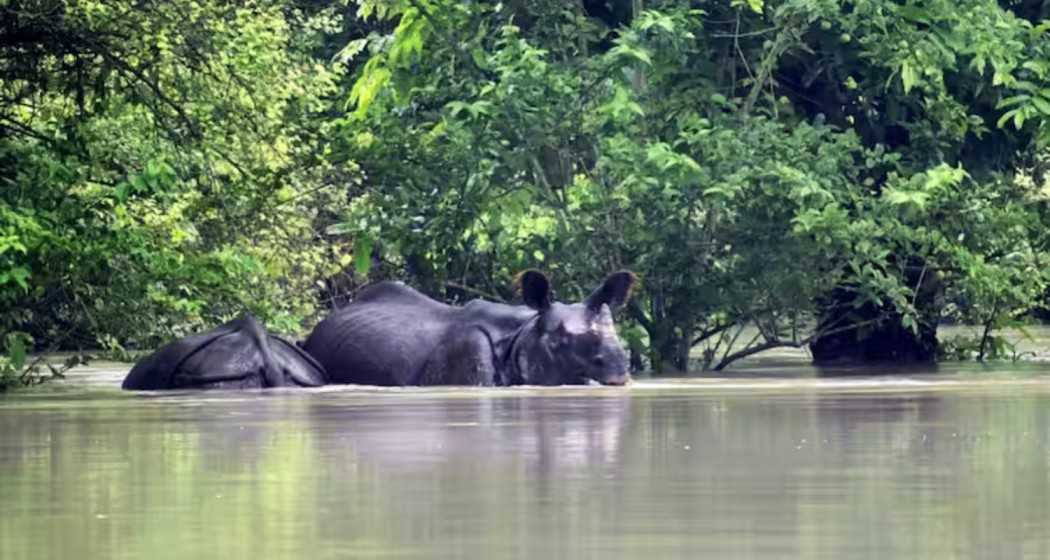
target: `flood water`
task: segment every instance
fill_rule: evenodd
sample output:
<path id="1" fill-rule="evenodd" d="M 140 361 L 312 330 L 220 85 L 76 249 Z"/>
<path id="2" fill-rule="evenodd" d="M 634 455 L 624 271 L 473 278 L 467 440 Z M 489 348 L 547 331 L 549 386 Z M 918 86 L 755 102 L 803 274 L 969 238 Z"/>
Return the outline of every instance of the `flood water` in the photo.
<path id="1" fill-rule="evenodd" d="M 939 371 L 838 371 L 847 377 L 820 377 L 800 360 L 757 361 L 719 378 L 639 380 L 627 388 L 381 390 L 343 387 L 316 390 L 126 395 L 117 389 L 127 366 L 100 364 L 76 371 L 62 382 L 0 398 L 0 559 L 34 558 L 605 558 L 1050 558 L 1050 364 L 941 367 Z"/>

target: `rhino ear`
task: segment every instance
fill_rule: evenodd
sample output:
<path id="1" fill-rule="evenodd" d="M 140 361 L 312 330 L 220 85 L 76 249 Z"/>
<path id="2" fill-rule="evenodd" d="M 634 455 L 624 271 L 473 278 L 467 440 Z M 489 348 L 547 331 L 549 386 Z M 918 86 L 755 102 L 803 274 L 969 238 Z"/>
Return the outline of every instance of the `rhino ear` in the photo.
<path id="1" fill-rule="evenodd" d="M 594 312 L 600 311 L 602 305 L 607 305 L 614 310 L 624 304 L 629 299 L 631 291 L 637 280 L 636 275 L 629 271 L 618 271 L 607 276 L 602 285 L 593 292 L 585 301 L 585 305 Z"/>
<path id="2" fill-rule="evenodd" d="M 520 273 L 516 278 L 516 282 L 517 288 L 520 292 L 526 305 L 538 311 L 543 312 L 550 308 L 551 304 L 551 292 L 549 280 L 543 273 L 535 270 L 527 270 Z"/>

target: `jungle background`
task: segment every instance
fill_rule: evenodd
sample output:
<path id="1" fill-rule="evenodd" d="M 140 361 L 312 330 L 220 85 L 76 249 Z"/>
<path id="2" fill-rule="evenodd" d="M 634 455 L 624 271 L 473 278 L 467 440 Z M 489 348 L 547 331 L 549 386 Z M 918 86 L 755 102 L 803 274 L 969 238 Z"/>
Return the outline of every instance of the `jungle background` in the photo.
<path id="1" fill-rule="evenodd" d="M 275 331 L 300 336 L 368 281 L 395 277 L 449 303 L 479 297 L 515 302 L 510 278 L 525 267 L 549 272 L 561 300 L 578 300 L 614 269 L 633 269 L 642 281 L 620 322 L 636 366 L 660 371 L 717 369 L 771 347 L 806 347 L 818 362 L 1002 358 L 1012 354 L 1001 329 L 1020 328 L 1046 314 L 1050 149 L 1050 5 L 1033 0 L 504 0 L 254 0 L 0 0 L 0 386 L 40 380 L 31 351 L 87 350 L 125 357 L 251 311 Z M 938 340 L 936 326 L 948 322 L 979 326 L 975 337 Z"/>

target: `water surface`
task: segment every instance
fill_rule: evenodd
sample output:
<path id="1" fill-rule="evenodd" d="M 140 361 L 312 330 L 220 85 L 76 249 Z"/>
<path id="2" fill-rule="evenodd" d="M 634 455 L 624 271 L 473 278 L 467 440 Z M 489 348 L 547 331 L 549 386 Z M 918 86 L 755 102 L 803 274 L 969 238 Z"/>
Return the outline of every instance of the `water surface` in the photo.
<path id="1" fill-rule="evenodd" d="M 0 559 L 31 558 L 696 558 L 1050 558 L 1050 365 L 951 366 L 933 370 L 835 370 L 831 378 L 787 356 L 751 363 L 721 378 L 638 380 L 632 387 L 394 390 L 337 387 L 315 390 L 156 394 L 127 394 L 116 389 L 128 367 L 106 363 L 75 371 L 66 381 L 0 399 Z"/>

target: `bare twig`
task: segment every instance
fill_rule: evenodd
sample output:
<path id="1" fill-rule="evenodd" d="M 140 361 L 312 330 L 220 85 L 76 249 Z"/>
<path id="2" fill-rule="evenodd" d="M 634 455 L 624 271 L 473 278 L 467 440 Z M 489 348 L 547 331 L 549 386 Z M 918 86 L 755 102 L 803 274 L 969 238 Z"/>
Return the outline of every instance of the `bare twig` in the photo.
<path id="1" fill-rule="evenodd" d="M 911 304 L 914 308 L 917 302 L 917 298 L 925 277 L 928 268 L 925 263 L 920 273 L 919 277 L 913 290 L 913 295 Z"/>
<path id="2" fill-rule="evenodd" d="M 732 35 L 734 48 L 739 55 L 745 69 L 751 79 L 754 80 L 755 76 L 747 60 L 747 59 L 740 46 L 739 39 L 742 35 L 739 33 L 740 23 L 740 14 L 738 11 L 736 18 L 736 22 L 734 32 Z"/>
<path id="3" fill-rule="evenodd" d="M 740 19 L 738 14 L 736 21 L 736 30 L 732 33 L 713 33 L 708 36 L 715 38 L 732 38 L 737 39 L 743 37 L 759 36 L 779 30 L 781 26 L 776 26 L 764 29 L 741 33 L 739 31 L 739 27 Z"/>
<path id="4" fill-rule="evenodd" d="M 502 303 L 506 303 L 505 299 L 496 294 L 475 288 L 456 282 L 450 281 L 446 281 L 444 285 L 480 296 L 493 301 Z"/>

